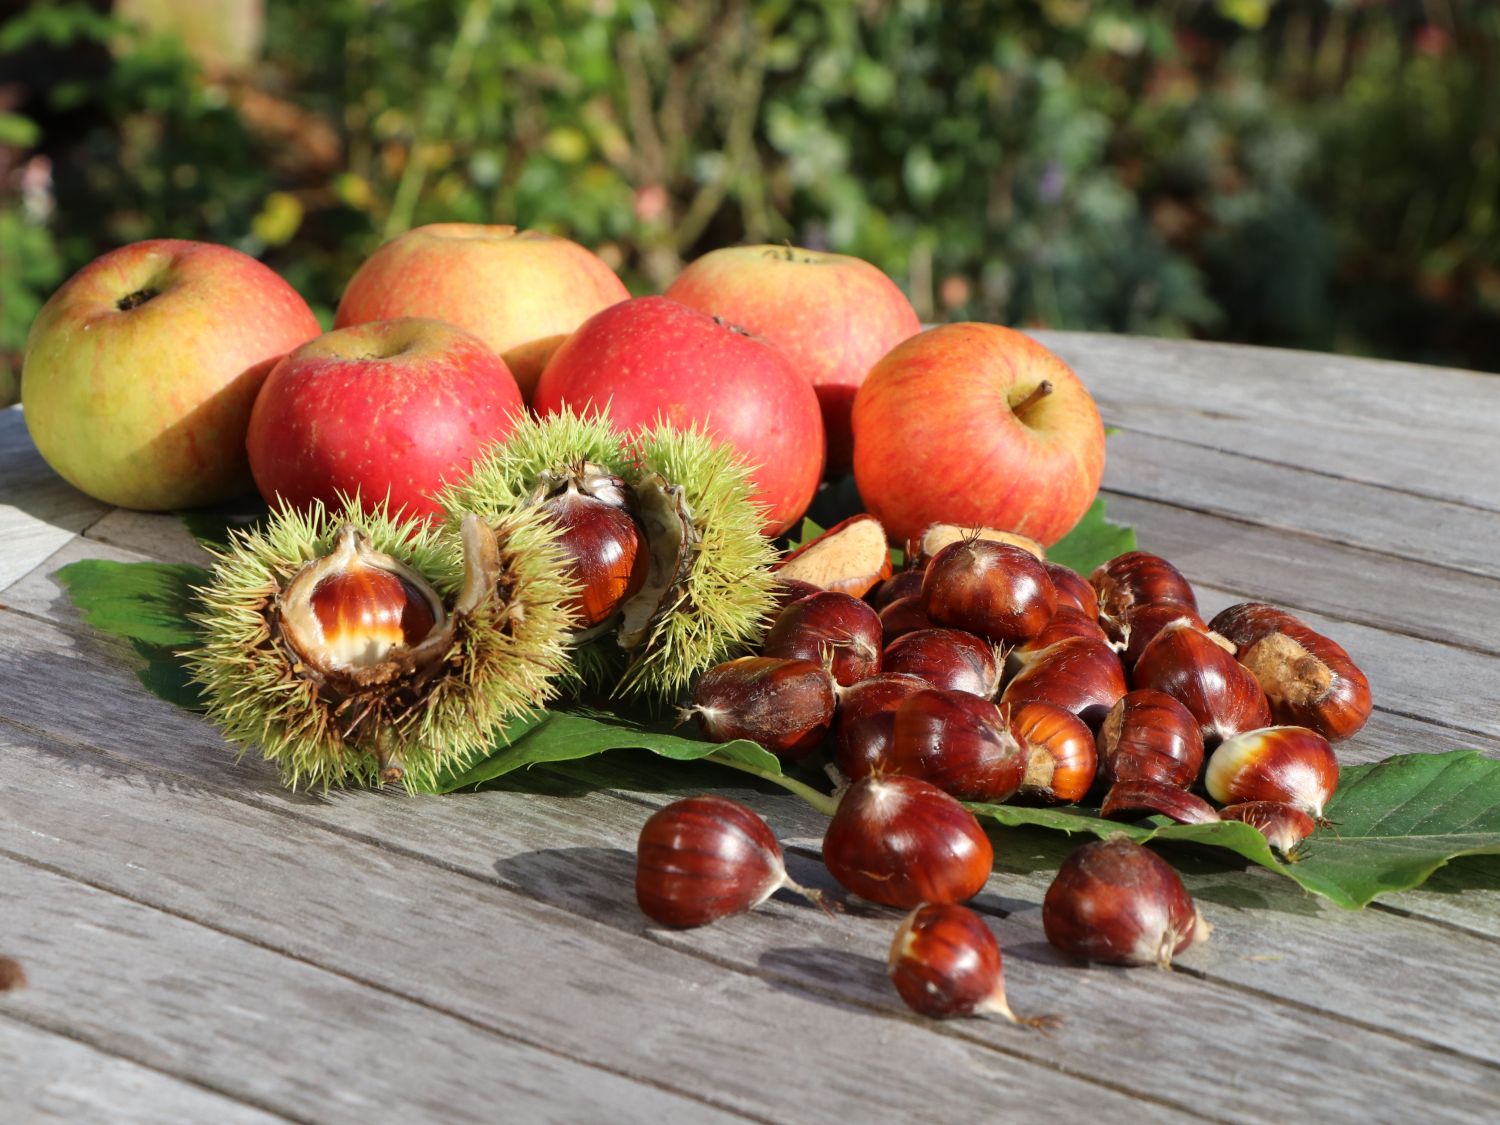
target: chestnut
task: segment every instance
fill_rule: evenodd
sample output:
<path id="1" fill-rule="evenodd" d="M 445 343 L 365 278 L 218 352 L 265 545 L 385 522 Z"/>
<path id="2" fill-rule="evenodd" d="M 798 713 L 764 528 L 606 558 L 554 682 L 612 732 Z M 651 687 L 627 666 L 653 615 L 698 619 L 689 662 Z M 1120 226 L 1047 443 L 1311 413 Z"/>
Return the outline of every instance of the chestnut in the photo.
<path id="1" fill-rule="evenodd" d="M 681 719 L 696 716 L 706 738 L 717 743 L 748 738 L 785 761 L 801 757 L 817 746 L 829 729 L 837 706 L 833 679 L 823 666 L 813 661 L 751 656 L 728 661 L 706 671 L 695 686 L 692 706 L 683 710 Z"/>
<path id="2" fill-rule="evenodd" d="M 591 486 L 605 488 L 603 496 L 581 491 L 575 483 L 542 502 L 544 507 L 562 530 L 557 542 L 568 560 L 569 569 L 579 588 L 570 604 L 584 629 L 596 627 L 612 617 L 623 603 L 643 588 L 650 570 L 650 556 L 639 524 L 627 507 L 607 497 L 624 496 L 624 482 L 608 476 L 589 481 Z"/>
<path id="3" fill-rule="evenodd" d="M 870 592 L 868 599 L 875 609 L 881 610 L 892 603 L 903 598 L 920 595 L 924 572 L 922 568 L 903 570 L 894 574 Z"/>
<path id="4" fill-rule="evenodd" d="M 1096 729 L 1113 706 L 1128 691 L 1124 671 L 1116 653 L 1105 643 L 1084 637 L 1071 637 L 1034 653 L 1016 653 L 1021 668 L 1010 681 L 1001 697 L 1001 702 L 1016 706 L 1037 701 L 1055 704 L 1076 715 L 1092 729 Z"/>
<path id="5" fill-rule="evenodd" d="M 801 887 L 788 877 L 781 848 L 765 821 L 742 803 L 716 796 L 698 796 L 674 802 L 652 814 L 642 829 L 637 846 L 636 896 L 643 913 L 660 924 L 682 928 L 698 926 L 726 916 L 748 911 L 784 886 L 824 906 L 822 893 Z"/>
<path id="6" fill-rule="evenodd" d="M 1035 636 L 1016 646 L 1013 652 L 1017 664 L 1027 662 L 1043 650 L 1063 640 L 1078 637 L 1102 643 L 1108 643 L 1107 636 L 1096 620 L 1069 606 L 1060 606 L 1040 632 Z"/>
<path id="7" fill-rule="evenodd" d="M 1167 969 L 1173 957 L 1209 935 L 1210 927 L 1197 910 L 1176 872 L 1160 857 L 1121 834 L 1087 844 L 1067 856 L 1044 897 L 1042 917 L 1047 939 L 1064 954 L 1079 960 L 1132 966 L 1154 964 Z"/>
<path id="8" fill-rule="evenodd" d="M 1106 793 L 1100 809 L 1100 816 L 1112 819 L 1137 819 L 1145 815 L 1160 814 L 1182 824 L 1214 823 L 1221 819 L 1220 815 L 1207 801 L 1183 788 L 1148 779 L 1117 781 Z"/>
<path id="9" fill-rule="evenodd" d="M 1311 729 L 1292 726 L 1275 726 L 1241 733 L 1223 742 L 1210 756 L 1203 781 L 1209 796 L 1222 804 L 1256 801 L 1280 801 L 1305 812 L 1314 818 L 1321 818 L 1326 804 L 1338 787 L 1340 765 L 1327 739 Z"/>
<path id="10" fill-rule="evenodd" d="M 895 710 L 892 742 L 883 764 L 885 771 L 922 778 L 961 800 L 1003 803 L 1020 787 L 1026 767 L 1026 757 L 994 703 L 966 692 L 930 688 L 908 696 Z"/>
<path id="11" fill-rule="evenodd" d="M 958 904 L 929 904 L 917 907 L 902 922 L 889 949 L 888 964 L 892 983 L 906 1004 L 918 1013 L 936 1018 L 993 1013 L 1019 1025 L 1040 1028 L 1056 1024 L 1055 1016 L 1019 1017 L 1010 1009 L 1004 989 L 1001 950 L 992 932 L 977 913 Z"/>
<path id="12" fill-rule="evenodd" d="M 1159 690 L 1178 699 L 1197 720 L 1207 749 L 1240 732 L 1267 726 L 1271 721 L 1269 705 L 1257 679 L 1214 639 L 1181 620 L 1166 625 L 1146 647 L 1135 666 L 1133 676 L 1134 687 Z"/>
<path id="13" fill-rule="evenodd" d="M 955 629 L 933 628 L 909 633 L 888 644 L 883 652 L 881 667 L 886 672 L 917 675 L 935 687 L 969 692 L 984 698 L 992 698 L 999 686 L 999 669 L 994 651 L 990 645 L 972 634 Z"/>
<path id="14" fill-rule="evenodd" d="M 1190 585 L 1180 571 L 1160 556 L 1133 550 L 1117 556 L 1095 569 L 1089 579 L 1098 596 L 1100 616 L 1116 621 L 1132 606 L 1149 603 L 1169 602 L 1185 606 L 1196 611 L 1197 603 Z"/>
<path id="15" fill-rule="evenodd" d="M 1026 765 L 1019 792 L 1023 799 L 1052 803 L 1070 803 L 1080 801 L 1088 792 L 1096 775 L 1097 757 L 1094 736 L 1085 724 L 1068 710 L 1045 702 L 1032 702 L 1008 709 L 1010 732 L 1025 755 Z"/>
<path id="16" fill-rule="evenodd" d="M 1341 646 L 1288 613 L 1264 603 L 1248 602 L 1229 607 L 1213 618 L 1212 627 L 1238 646 L 1238 660 L 1254 674 L 1268 698 L 1273 718 L 1278 723 L 1312 728 L 1333 742 L 1349 739 L 1363 727 L 1373 709 L 1369 681 Z"/>
<path id="17" fill-rule="evenodd" d="M 1195 610 L 1176 603 L 1158 602 L 1134 606 L 1124 612 L 1117 621 L 1112 622 L 1116 643 L 1123 663 L 1128 670 L 1133 670 L 1145 648 L 1168 624 L 1182 622 L 1201 632 L 1208 632 L 1208 628 Z"/>
<path id="18" fill-rule="evenodd" d="M 1316 821 L 1307 813 L 1284 802 L 1263 800 L 1240 802 L 1225 806 L 1219 810 L 1220 819 L 1241 821 L 1250 825 L 1261 832 L 1271 846 L 1289 860 L 1294 860 L 1298 846 L 1316 829 Z"/>
<path id="19" fill-rule="evenodd" d="M 912 675 L 883 673 L 861 681 L 840 694 L 835 730 L 835 762 L 846 777 L 856 779 L 867 776 L 877 767 L 887 762 L 894 733 L 895 713 L 900 704 L 912 695 L 931 688 L 926 681 Z"/>
<path id="20" fill-rule="evenodd" d="M 848 890 L 874 902 L 908 909 L 924 903 L 961 902 L 978 893 L 987 882 L 993 863 L 993 847 L 974 815 L 954 798 L 933 785 L 916 777 L 898 776 L 871 776 L 852 782 L 841 797 L 823 840 L 823 859 L 831 874 Z"/>
<path id="21" fill-rule="evenodd" d="M 1097 738 L 1101 774 L 1107 782 L 1146 780 L 1186 788 L 1194 784 L 1201 769 L 1204 757 L 1203 737 L 1197 721 L 1179 701 L 1165 693 L 1149 689 L 1135 689 L 1117 702 L 1100 727 Z"/>
<path id="22" fill-rule="evenodd" d="M 997 644 L 1028 639 L 1041 631 L 1056 609 L 1056 590 L 1040 560 L 1020 547 L 983 539 L 966 538 L 941 549 L 927 565 L 922 587 L 922 605 L 928 616 L 940 625 L 964 629 Z"/>
<path id="23" fill-rule="evenodd" d="M 826 662 L 839 685 L 848 687 L 878 672 L 883 642 L 881 622 L 875 610 L 864 601 L 846 594 L 830 591 L 820 591 L 791 603 L 778 614 L 762 646 L 763 656 Z"/>
<path id="24" fill-rule="evenodd" d="M 879 614 L 884 642 L 887 646 L 897 639 L 912 632 L 936 627 L 923 608 L 920 595 L 899 598 L 885 605 Z"/>
<path id="25" fill-rule="evenodd" d="M 1059 610 L 1065 607 L 1076 609 L 1086 618 L 1097 619 L 1099 615 L 1099 604 L 1096 592 L 1089 581 L 1070 568 L 1056 562 L 1044 561 L 1044 568 L 1052 581 L 1057 594 L 1057 604 Z"/>
<path id="26" fill-rule="evenodd" d="M 445 610 L 425 588 L 401 571 L 356 561 L 339 568 L 331 568 L 314 582 L 304 600 L 310 614 L 283 614 L 283 636 L 303 662 L 322 671 L 363 669 L 377 665 L 404 649 L 414 648 L 432 634 Z"/>
<path id="27" fill-rule="evenodd" d="M 821 588 L 799 579 L 778 576 L 771 592 L 774 602 L 774 609 L 778 612 L 795 602 L 811 595 L 822 592 Z"/>

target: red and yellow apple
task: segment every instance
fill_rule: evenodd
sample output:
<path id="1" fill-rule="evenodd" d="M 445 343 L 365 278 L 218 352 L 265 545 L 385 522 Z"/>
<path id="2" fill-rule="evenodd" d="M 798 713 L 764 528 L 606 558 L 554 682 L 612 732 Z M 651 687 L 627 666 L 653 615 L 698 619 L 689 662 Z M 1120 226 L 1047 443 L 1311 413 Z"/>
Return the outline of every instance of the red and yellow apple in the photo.
<path id="1" fill-rule="evenodd" d="M 106 503 L 144 510 L 164 510 L 219 502 L 250 490 L 251 480 L 244 445 L 252 404 L 272 364 L 320 331 L 317 320 L 301 297 L 273 271 L 245 254 L 226 246 L 178 240 L 150 240 L 122 247 L 96 259 L 64 283 L 39 312 L 29 334 L 23 363 L 22 394 L 25 420 L 35 444 L 48 463 L 75 487 Z"/>
<path id="2" fill-rule="evenodd" d="M 791 526 L 808 507 L 822 475 L 825 438 L 816 393 L 781 351 L 745 330 L 664 297 L 643 297 L 620 303 L 593 316 L 562 344 L 545 368 L 532 401 L 539 414 L 555 413 L 566 405 L 576 411 L 607 410 L 618 429 L 636 433 L 663 420 L 680 429 L 701 425 L 713 437 L 733 445 L 749 466 L 759 502 L 767 508 L 765 533 L 778 534 Z"/>
<path id="3" fill-rule="evenodd" d="M 856 395 L 853 412 L 855 480 L 866 507 L 882 521 L 895 542 L 902 543 L 938 522 L 1016 531 L 1049 546 L 1064 536 L 1087 510 L 1099 487 L 1105 461 L 1105 434 L 1095 401 L 1073 371 L 1051 351 L 1022 333 L 991 324 L 962 323 L 933 328 L 900 344 L 875 365 Z"/>
<path id="4" fill-rule="evenodd" d="M 919 320 L 907 297 L 881 270 L 859 258 L 786 246 L 754 245 L 716 250 L 692 262 L 667 289 L 665 296 L 743 326 L 781 348 L 816 389 L 822 410 L 827 442 L 827 469 L 830 474 L 847 473 L 851 463 L 852 441 L 850 417 L 855 392 L 872 366 L 893 347 L 921 330 Z"/>
<path id="5" fill-rule="evenodd" d="M 251 415 L 247 446 L 256 484 L 267 503 L 284 502 L 302 510 L 319 500 L 332 505 L 340 495 L 356 495 L 369 504 L 385 501 L 410 516 L 434 517 L 440 510 L 433 498 L 442 485 L 466 475 L 477 455 L 489 444 L 506 438 L 524 407 L 518 387 L 501 359 L 477 337 L 443 321 L 404 317 L 333 331 L 302 346 L 277 364 L 266 381 Z"/>
<path id="6" fill-rule="evenodd" d="M 606 263 L 584 247 L 565 238 L 506 225 L 443 223 L 415 228 L 384 244 L 360 266 L 349 283 L 336 312 L 335 328 L 401 317 L 426 317 L 448 321 L 479 337 L 504 359 L 528 399 L 548 357 L 562 339 L 593 314 L 630 296 L 624 285 Z"/>

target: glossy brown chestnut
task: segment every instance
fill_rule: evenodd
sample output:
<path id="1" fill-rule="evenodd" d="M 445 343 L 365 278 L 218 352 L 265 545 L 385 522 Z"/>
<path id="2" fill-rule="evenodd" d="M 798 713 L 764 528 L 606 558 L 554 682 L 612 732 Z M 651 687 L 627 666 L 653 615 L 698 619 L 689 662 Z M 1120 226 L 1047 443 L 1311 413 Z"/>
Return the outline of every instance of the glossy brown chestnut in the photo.
<path id="1" fill-rule="evenodd" d="M 1212 627 L 1239 647 L 1238 658 L 1258 679 L 1269 701 L 1275 722 L 1309 727 L 1335 743 L 1349 738 L 1363 727 L 1373 709 L 1369 681 L 1342 647 L 1289 613 L 1261 602 L 1248 602 L 1229 607 L 1214 617 Z"/>
<path id="2" fill-rule="evenodd" d="M 1097 619 L 1099 615 L 1099 605 L 1096 592 L 1087 579 L 1062 564 L 1046 561 L 1044 566 L 1056 589 L 1058 608 L 1069 607 L 1077 610 L 1089 619 Z"/>
<path id="3" fill-rule="evenodd" d="M 1179 701 L 1165 693 L 1149 689 L 1136 689 L 1123 697 L 1111 710 L 1099 730 L 1097 741 L 1101 775 L 1109 783 L 1138 780 L 1153 781 L 1182 788 L 1190 787 L 1196 782 L 1204 760 L 1203 737 L 1197 721 Z"/>
<path id="4" fill-rule="evenodd" d="M 874 589 L 867 597 L 873 606 L 879 610 L 902 598 L 920 595 L 924 571 L 920 569 L 906 569 L 894 574 Z"/>
<path id="5" fill-rule="evenodd" d="M 1024 753 L 1027 764 L 1018 795 L 1028 800 L 1052 803 L 1079 802 L 1088 792 L 1096 775 L 1097 753 L 1093 734 L 1082 720 L 1063 708 L 1044 702 L 1030 702 L 1009 710 L 1009 731 Z"/>
<path id="6" fill-rule="evenodd" d="M 1056 591 L 1040 559 L 1014 545 L 979 539 L 965 539 L 943 548 L 927 565 L 922 587 L 922 605 L 928 616 L 940 625 L 966 630 L 995 643 L 1011 643 L 1031 638 L 1041 631 L 1056 609 Z"/>
<path id="7" fill-rule="evenodd" d="M 639 525 L 629 510 L 608 500 L 570 488 L 544 500 L 543 505 L 563 531 L 557 541 L 568 560 L 569 569 L 579 588 L 571 603 L 583 629 L 597 626 L 611 617 L 623 602 L 642 589 L 649 574 L 650 560 Z"/>
<path id="8" fill-rule="evenodd" d="M 901 776 L 871 776 L 852 783 L 845 791 L 830 822 L 823 843 L 823 859 L 830 872 L 848 890 L 874 902 L 908 909 L 924 903 L 962 902 L 982 890 L 993 866 L 993 846 L 972 813 L 941 789 L 917 778 Z"/>
<path id="9" fill-rule="evenodd" d="M 1271 846 L 1288 859 L 1293 859 L 1299 846 L 1316 829 L 1316 821 L 1306 812 L 1280 801 L 1247 801 L 1224 806 L 1220 811 L 1220 819 L 1242 821 L 1259 830 Z"/>
<path id="10" fill-rule="evenodd" d="M 1040 632 L 1034 637 L 1016 646 L 1013 653 L 1018 665 L 1029 661 L 1044 649 L 1063 640 L 1078 637 L 1105 644 L 1109 641 L 1104 631 L 1095 619 L 1088 617 L 1070 606 L 1060 606 Z"/>
<path id="11" fill-rule="evenodd" d="M 397 649 L 415 647 L 431 633 L 438 621 L 431 600 L 411 581 L 398 573 L 370 565 L 357 565 L 320 578 L 307 599 L 321 635 L 321 646 L 340 667 L 358 668 L 375 664 Z M 296 648 L 300 635 L 287 637 Z"/>
<path id="12" fill-rule="evenodd" d="M 917 908 L 901 922 L 887 958 L 892 983 L 906 1004 L 916 1012 L 936 1018 L 994 1013 L 1018 1025 L 1033 1027 L 1054 1026 L 1055 1016 L 1019 1017 L 1010 1008 L 1005 993 L 1001 952 L 998 942 L 982 918 L 969 908 L 955 904 L 927 904 Z"/>
<path id="13" fill-rule="evenodd" d="M 1082 719 L 1092 730 L 1097 728 L 1112 707 L 1127 691 L 1125 673 L 1117 655 L 1107 644 L 1082 637 L 1067 638 L 1038 652 L 1019 656 L 1020 669 L 1010 681 L 1001 697 L 1001 702 L 1016 707 L 1032 702 L 1047 702 L 1061 707 Z"/>
<path id="14" fill-rule="evenodd" d="M 968 692 L 986 698 L 993 697 L 999 686 L 999 668 L 992 646 L 972 634 L 955 629 L 933 628 L 908 633 L 887 645 L 882 657 L 882 670 L 919 676 L 935 687 Z"/>
<path id="15" fill-rule="evenodd" d="M 961 800 L 1003 803 L 1020 787 L 1026 767 L 1026 756 L 993 702 L 962 691 L 930 689 L 912 694 L 895 711 L 892 743 L 882 764 L 884 772 L 919 777 Z"/>
<path id="16" fill-rule="evenodd" d="M 851 779 L 863 778 L 887 762 L 894 734 L 895 712 L 902 702 L 919 691 L 930 690 L 930 684 L 916 676 L 885 673 L 862 681 L 840 694 L 835 730 L 835 762 L 845 776 Z"/>
<path id="17" fill-rule="evenodd" d="M 1280 801 L 1305 812 L 1314 818 L 1321 818 L 1326 803 L 1338 788 L 1339 763 L 1328 741 L 1315 731 L 1295 726 L 1274 726 L 1242 733 L 1223 742 L 1209 757 L 1203 784 L 1211 797 L 1222 804 L 1256 801 Z"/>
<path id="18" fill-rule="evenodd" d="M 1176 603 L 1158 602 L 1134 606 L 1124 612 L 1118 621 L 1112 621 L 1114 637 L 1123 663 L 1128 670 L 1133 670 L 1141 654 L 1150 642 L 1169 624 L 1183 622 L 1202 633 L 1208 630 L 1200 615 L 1193 609 Z"/>
<path id="19" fill-rule="evenodd" d="M 1096 568 L 1089 578 L 1099 599 L 1100 615 L 1118 621 L 1131 606 L 1147 603 L 1168 602 L 1184 605 L 1196 611 L 1197 603 L 1190 585 L 1180 571 L 1160 556 L 1138 551 L 1123 553 Z"/>
<path id="20" fill-rule="evenodd" d="M 1266 726 L 1271 721 L 1269 705 L 1255 677 L 1211 637 L 1182 622 L 1166 625 L 1143 651 L 1133 671 L 1134 687 L 1160 690 L 1181 702 L 1198 722 L 1207 749 L 1236 734 Z"/>
<path id="21" fill-rule="evenodd" d="M 772 589 L 775 610 L 778 612 L 798 600 L 822 592 L 821 588 L 799 579 L 785 578 L 779 577 Z"/>
<path id="22" fill-rule="evenodd" d="M 1121 834 L 1083 846 L 1067 857 L 1043 899 L 1043 924 L 1048 941 L 1066 955 L 1080 960 L 1132 966 L 1154 964 L 1167 969 L 1173 957 L 1208 936 L 1209 929 L 1175 871 L 1161 858 Z"/>
<path id="23" fill-rule="evenodd" d="M 1184 788 L 1144 779 L 1118 781 L 1106 792 L 1099 814 L 1105 818 L 1131 820 L 1154 814 L 1162 815 L 1182 824 L 1214 823 L 1221 819 L 1220 814 L 1207 802 Z"/>
<path id="24" fill-rule="evenodd" d="M 826 670 L 816 662 L 765 657 L 744 657 L 715 666 L 702 675 L 693 691 L 693 706 L 684 710 L 682 719 L 696 715 L 706 737 L 715 743 L 749 738 L 778 757 L 790 760 L 804 755 L 817 746 L 829 729 L 836 709 L 834 682 Z"/>
<path id="25" fill-rule="evenodd" d="M 920 595 L 899 598 L 882 608 L 879 615 L 882 627 L 884 643 L 888 646 L 894 641 L 910 633 L 926 629 L 933 629 L 937 627 L 923 609 Z"/>
<path id="26" fill-rule="evenodd" d="M 801 887 L 788 878 L 780 846 L 765 821 L 743 804 L 718 796 L 700 796 L 674 802 L 652 814 L 641 831 L 637 847 L 636 896 L 642 911 L 655 921 L 672 927 L 693 927 L 751 909 L 785 886 L 823 905 L 822 894 Z"/>
<path id="27" fill-rule="evenodd" d="M 881 621 L 875 610 L 865 602 L 849 595 L 830 591 L 821 591 L 792 603 L 779 613 L 763 643 L 763 656 L 828 662 L 835 680 L 842 686 L 849 686 L 879 672 L 883 642 Z"/>
<path id="28" fill-rule="evenodd" d="M 891 576 L 892 568 L 885 530 L 877 518 L 869 514 L 859 514 L 844 520 L 786 556 L 775 568 L 781 578 L 805 581 L 820 588 L 862 597 L 873 587 Z"/>

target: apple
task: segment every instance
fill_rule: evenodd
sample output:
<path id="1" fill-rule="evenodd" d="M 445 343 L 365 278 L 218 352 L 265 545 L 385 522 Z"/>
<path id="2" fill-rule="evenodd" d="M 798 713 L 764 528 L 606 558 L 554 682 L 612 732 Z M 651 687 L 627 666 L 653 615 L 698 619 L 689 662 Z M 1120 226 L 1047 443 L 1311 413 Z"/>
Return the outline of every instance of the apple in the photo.
<path id="1" fill-rule="evenodd" d="M 623 283 L 604 261 L 582 246 L 562 237 L 505 225 L 446 223 L 417 227 L 384 244 L 355 271 L 336 312 L 335 328 L 407 316 L 442 319 L 470 331 L 501 355 L 528 399 L 552 349 L 589 316 L 630 296 Z"/>
<path id="2" fill-rule="evenodd" d="M 812 382 L 821 404 L 827 442 L 827 469 L 830 475 L 847 473 L 851 465 L 852 443 L 850 416 L 855 392 L 872 366 L 894 346 L 920 331 L 920 321 L 908 299 L 882 271 L 859 258 L 786 246 L 754 245 L 716 250 L 692 262 L 667 289 L 666 296 L 703 311 L 719 315 L 764 337 L 787 353 L 796 369 Z"/>
<path id="3" fill-rule="evenodd" d="M 430 518 L 441 512 L 433 497 L 444 484 L 466 475 L 477 455 L 489 444 L 506 438 L 524 407 L 519 389 L 502 360 L 476 336 L 443 321 L 419 318 L 402 318 L 336 330 L 309 342 L 285 357 L 270 373 L 251 413 L 247 446 L 256 484 L 268 503 L 283 501 L 299 509 L 354 493 L 372 504 L 389 498 L 391 509 Z"/>
<path id="4" fill-rule="evenodd" d="M 876 364 L 854 398 L 854 477 L 862 500 L 899 544 L 940 522 L 1019 532 L 1049 546 L 1064 536 L 1085 512 L 1099 489 L 1105 458 L 1104 428 L 1093 398 L 1072 370 L 1047 348 L 1020 332 L 991 324 L 959 323 L 931 329 L 900 344 Z"/>
<path id="5" fill-rule="evenodd" d="M 25 348 L 21 390 L 25 421 L 35 444 L 47 463 L 74 486 L 104 503 L 144 510 L 166 510 L 220 502 L 249 491 L 252 483 L 243 443 L 254 399 L 272 365 L 292 349 L 320 333 L 318 322 L 304 300 L 272 270 L 241 252 L 225 246 L 180 240 L 151 240 L 120 247 L 84 266 L 56 291 L 34 319 Z"/>
<path id="6" fill-rule="evenodd" d="M 607 409 L 617 428 L 636 433 L 663 420 L 680 429 L 700 425 L 715 437 L 734 446 L 749 465 L 759 502 L 767 507 L 765 534 L 776 535 L 792 526 L 810 504 L 823 472 L 824 436 L 816 393 L 781 351 L 743 329 L 664 297 L 642 297 L 619 303 L 593 316 L 562 344 L 544 370 L 532 401 L 537 413 L 554 413 L 566 406 L 579 413 Z"/>

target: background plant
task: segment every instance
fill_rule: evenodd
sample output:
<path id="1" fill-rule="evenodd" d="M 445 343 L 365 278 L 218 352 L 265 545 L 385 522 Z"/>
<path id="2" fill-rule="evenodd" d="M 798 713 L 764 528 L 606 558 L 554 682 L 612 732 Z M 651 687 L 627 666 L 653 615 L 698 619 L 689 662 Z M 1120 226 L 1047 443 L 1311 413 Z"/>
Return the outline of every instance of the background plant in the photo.
<path id="1" fill-rule="evenodd" d="M 118 0 L 115 6 L 59 1 L 27 4 L 0 24 L 0 398 L 38 304 L 65 275 L 111 245 L 153 235 L 222 240 L 267 259 L 328 316 L 352 268 L 382 239 L 435 219 L 512 223 L 561 231 L 597 248 L 637 291 L 660 289 L 687 259 L 721 244 L 783 239 L 867 256 L 899 279 L 925 317 L 1231 339 L 1500 368 L 1500 7 L 1457 0 L 1050 0 L 1021 4 L 959 0 L 323 0 Z"/>

